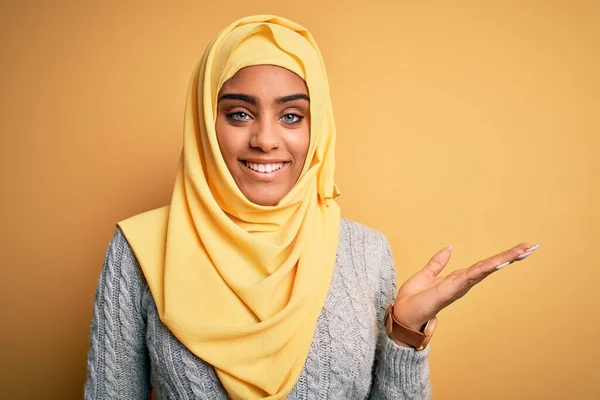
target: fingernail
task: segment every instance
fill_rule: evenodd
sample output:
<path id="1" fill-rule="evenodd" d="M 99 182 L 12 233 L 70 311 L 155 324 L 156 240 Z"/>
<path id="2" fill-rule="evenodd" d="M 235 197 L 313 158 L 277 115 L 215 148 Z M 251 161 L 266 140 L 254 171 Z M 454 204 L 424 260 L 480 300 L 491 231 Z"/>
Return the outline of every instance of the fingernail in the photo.
<path id="1" fill-rule="evenodd" d="M 449 245 L 448 247 L 447 245 L 447 249 L 450 251 L 452 251 L 454 247 L 453 245 Z"/>
<path id="2" fill-rule="evenodd" d="M 517 258 L 516 256 L 516 260 L 522 260 L 526 258 L 532 254 L 532 251 L 527 251 L 527 252 L 520 254 Z"/>
<path id="3" fill-rule="evenodd" d="M 532 252 L 536 250 L 540 247 L 540 244 L 535 244 L 537 245 L 532 246 L 526 250 L 528 251 L 526 252 Z"/>
<path id="4" fill-rule="evenodd" d="M 506 262 L 497 266 L 496 269 L 497 270 L 499 270 L 507 266 L 512 263 L 509 261 Z"/>

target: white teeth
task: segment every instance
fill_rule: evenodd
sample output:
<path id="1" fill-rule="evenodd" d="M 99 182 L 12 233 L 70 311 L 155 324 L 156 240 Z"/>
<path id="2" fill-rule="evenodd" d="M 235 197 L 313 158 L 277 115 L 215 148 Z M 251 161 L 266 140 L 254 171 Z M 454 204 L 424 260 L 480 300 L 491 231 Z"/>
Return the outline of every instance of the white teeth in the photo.
<path id="1" fill-rule="evenodd" d="M 251 169 L 258 172 L 265 173 L 269 173 L 280 169 L 285 164 L 283 163 L 275 163 L 265 164 L 259 163 L 245 162 L 246 166 Z"/>

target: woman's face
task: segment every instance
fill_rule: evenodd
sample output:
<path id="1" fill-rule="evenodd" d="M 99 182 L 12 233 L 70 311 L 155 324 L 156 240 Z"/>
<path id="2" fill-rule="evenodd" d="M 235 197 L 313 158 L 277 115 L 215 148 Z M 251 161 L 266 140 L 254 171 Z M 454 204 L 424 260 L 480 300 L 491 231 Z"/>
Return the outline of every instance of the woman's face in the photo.
<path id="1" fill-rule="evenodd" d="M 301 174 L 309 146 L 310 136 L 310 105 L 307 87 L 303 79 L 292 72 L 281 67 L 266 65 L 244 67 L 222 86 L 218 99 L 216 130 L 219 146 L 225 162 L 238 187 L 248 200 L 256 204 L 267 206 L 276 205 L 294 186 Z"/>

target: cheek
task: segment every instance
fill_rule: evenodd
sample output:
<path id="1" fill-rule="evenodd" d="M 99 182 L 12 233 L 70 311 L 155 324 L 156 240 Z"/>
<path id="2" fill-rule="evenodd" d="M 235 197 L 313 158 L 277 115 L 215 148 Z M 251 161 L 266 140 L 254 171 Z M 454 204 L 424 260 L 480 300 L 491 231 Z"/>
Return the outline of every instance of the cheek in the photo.
<path id="1" fill-rule="evenodd" d="M 234 132 L 231 132 L 231 127 L 218 118 L 215 126 L 217 139 L 221 153 L 226 163 L 229 164 L 232 158 L 237 154 L 237 150 L 239 147 L 239 143 L 236 143 Z"/>
<path id="2" fill-rule="evenodd" d="M 310 134 L 308 128 L 301 131 L 302 132 L 297 132 L 290 144 L 290 148 L 291 148 L 297 161 L 302 161 L 303 165 L 309 148 L 310 142 Z"/>

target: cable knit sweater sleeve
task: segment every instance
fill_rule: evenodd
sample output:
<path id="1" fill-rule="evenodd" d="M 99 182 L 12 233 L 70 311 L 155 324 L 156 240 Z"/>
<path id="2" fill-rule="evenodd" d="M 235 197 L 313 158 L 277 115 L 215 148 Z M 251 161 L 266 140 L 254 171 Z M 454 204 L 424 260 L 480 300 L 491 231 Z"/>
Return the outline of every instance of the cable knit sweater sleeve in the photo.
<path id="1" fill-rule="evenodd" d="M 146 323 L 141 301 L 143 292 L 146 286 L 140 269 L 127 267 L 135 264 L 135 259 L 121 231 L 118 229 L 109 246 L 96 292 L 90 336 L 90 345 L 88 357 L 87 378 L 84 390 L 84 399 L 89 400 L 112 399 L 149 399 L 151 388 L 149 380 L 149 359 L 145 339 Z"/>
<path id="2" fill-rule="evenodd" d="M 378 248 L 372 252 L 383 255 L 380 261 L 381 272 L 379 286 L 380 293 L 377 306 L 378 310 L 379 336 L 376 353 L 374 371 L 373 384 L 369 398 L 374 400 L 385 399 L 431 399 L 432 395 L 429 379 L 429 369 L 427 360 L 429 353 L 429 347 L 420 352 L 411 348 L 398 346 L 388 337 L 385 331 L 383 322 L 387 306 L 393 303 L 397 292 L 394 264 L 389 243 L 383 234 L 377 234 L 380 238 L 374 241 Z"/>

